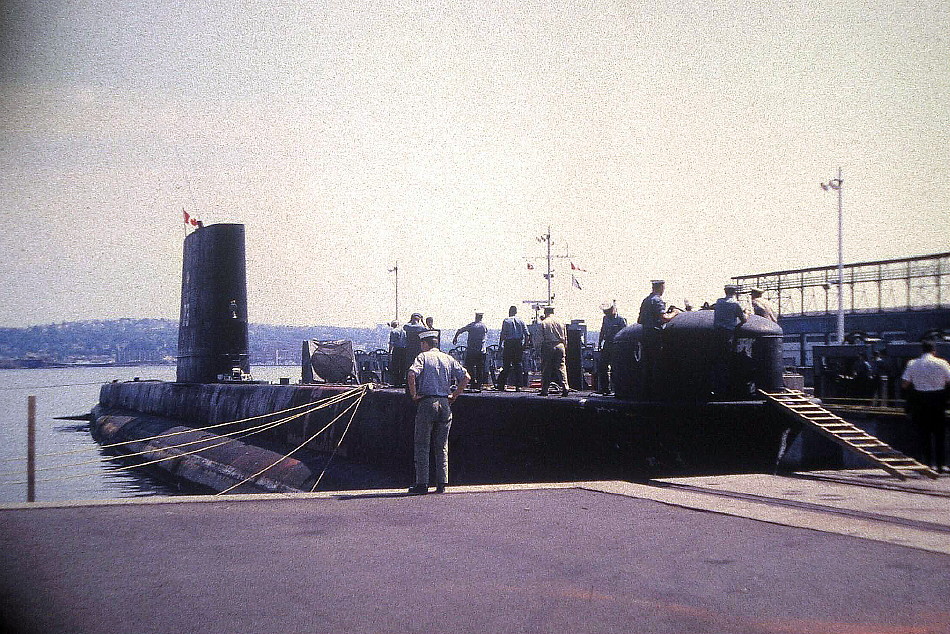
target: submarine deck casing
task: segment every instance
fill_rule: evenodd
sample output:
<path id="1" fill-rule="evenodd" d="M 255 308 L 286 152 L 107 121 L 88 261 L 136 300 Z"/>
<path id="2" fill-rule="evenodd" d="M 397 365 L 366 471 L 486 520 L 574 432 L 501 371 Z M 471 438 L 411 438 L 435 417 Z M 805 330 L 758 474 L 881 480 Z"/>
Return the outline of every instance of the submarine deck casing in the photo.
<path id="1" fill-rule="evenodd" d="M 453 423 L 450 435 L 450 481 L 454 484 L 475 484 L 603 479 L 644 479 L 657 476 L 772 471 L 786 423 L 762 402 L 674 404 L 668 403 L 636 403 L 612 398 L 571 396 L 541 398 L 529 392 L 463 394 L 453 406 Z M 138 381 L 106 384 L 101 388 L 97 418 L 110 414 L 161 418 L 172 424 L 196 428 L 273 413 L 347 391 L 353 386 L 240 384 L 207 384 Z M 402 389 L 386 388 L 367 392 L 342 443 L 348 415 L 332 425 L 327 431 L 303 446 L 302 451 L 326 455 L 338 446 L 337 458 L 383 473 L 389 486 L 403 486 L 411 480 L 414 406 Z M 300 445 L 341 411 L 348 403 L 316 411 L 242 441 L 251 447 L 260 444 L 285 453 Z M 225 429 L 248 428 L 260 421 L 250 421 Z M 361 482 L 343 483 L 341 488 L 361 488 Z M 103 441 L 128 440 L 120 435 Z"/>

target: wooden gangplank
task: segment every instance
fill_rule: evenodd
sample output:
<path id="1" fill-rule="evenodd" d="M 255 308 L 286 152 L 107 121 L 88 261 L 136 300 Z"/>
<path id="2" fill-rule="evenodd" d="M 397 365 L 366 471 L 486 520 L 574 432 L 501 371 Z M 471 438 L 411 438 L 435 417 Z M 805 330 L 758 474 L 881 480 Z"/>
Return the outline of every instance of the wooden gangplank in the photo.
<path id="1" fill-rule="evenodd" d="M 921 475 L 932 478 L 937 478 L 938 474 L 927 466 L 907 456 L 870 434 L 836 415 L 814 402 L 801 392 L 789 390 L 769 393 L 759 389 L 760 394 L 765 397 L 766 401 L 776 406 L 788 416 L 900 479 L 904 479 L 911 475 Z"/>

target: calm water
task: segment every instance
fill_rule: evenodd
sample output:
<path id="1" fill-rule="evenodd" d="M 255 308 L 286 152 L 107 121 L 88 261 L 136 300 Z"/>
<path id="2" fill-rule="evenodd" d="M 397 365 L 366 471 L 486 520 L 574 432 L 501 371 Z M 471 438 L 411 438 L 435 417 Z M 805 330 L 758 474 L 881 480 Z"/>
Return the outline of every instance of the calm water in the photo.
<path id="1" fill-rule="evenodd" d="M 92 438 L 84 421 L 55 421 L 55 417 L 87 414 L 96 403 L 100 385 L 114 380 L 149 379 L 175 380 L 175 366 L 142 366 L 138 367 L 0 370 L 0 503 L 26 502 L 27 396 L 36 395 L 36 501 L 90 500 L 176 494 L 180 492 L 174 486 L 151 478 L 140 469 L 128 468 L 110 460 Z M 252 368 L 255 379 L 275 381 L 282 376 L 297 382 L 300 368 L 265 366 Z M 78 451 L 68 455 L 50 455 Z"/>

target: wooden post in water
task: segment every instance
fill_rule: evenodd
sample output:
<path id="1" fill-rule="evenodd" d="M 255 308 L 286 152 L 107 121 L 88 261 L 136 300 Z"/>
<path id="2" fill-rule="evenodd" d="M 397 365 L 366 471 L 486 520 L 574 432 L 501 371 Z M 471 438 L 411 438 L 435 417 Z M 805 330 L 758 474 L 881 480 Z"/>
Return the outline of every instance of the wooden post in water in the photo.
<path id="1" fill-rule="evenodd" d="M 27 461 L 27 502 L 35 502 L 35 429 L 36 407 L 36 397 L 32 395 L 28 397 L 28 421 L 27 434 L 28 438 Z"/>

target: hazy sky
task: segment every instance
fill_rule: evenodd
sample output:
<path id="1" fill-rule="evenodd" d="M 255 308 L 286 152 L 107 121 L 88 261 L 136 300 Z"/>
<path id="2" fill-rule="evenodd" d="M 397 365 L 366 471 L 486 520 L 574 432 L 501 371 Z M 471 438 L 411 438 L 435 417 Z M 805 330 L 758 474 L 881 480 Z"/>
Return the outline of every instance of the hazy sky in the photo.
<path id="1" fill-rule="evenodd" d="M 570 251 L 583 290 L 571 289 L 567 259 L 559 260 L 556 303 L 560 316 L 598 319 L 598 304 L 614 298 L 632 319 L 652 277 L 666 277 L 669 302 L 714 300 L 732 275 L 836 263 L 837 205 L 818 185 L 844 168 L 845 260 L 860 261 L 947 251 L 950 235 L 950 4 L 942 0 L 919 2 L 470 2 L 49 2 L 5 0 L 0 8 L 0 327 L 97 318 L 178 317 L 183 207 L 206 223 L 241 222 L 247 227 L 249 319 L 261 323 L 371 325 L 393 318 L 393 263 L 400 266 L 400 322 L 417 309 L 447 329 L 463 325 L 478 307 L 495 328 L 510 304 L 546 296 L 541 259 L 530 272 L 525 259 L 544 255 L 537 238 L 551 225 L 557 255 Z"/>

